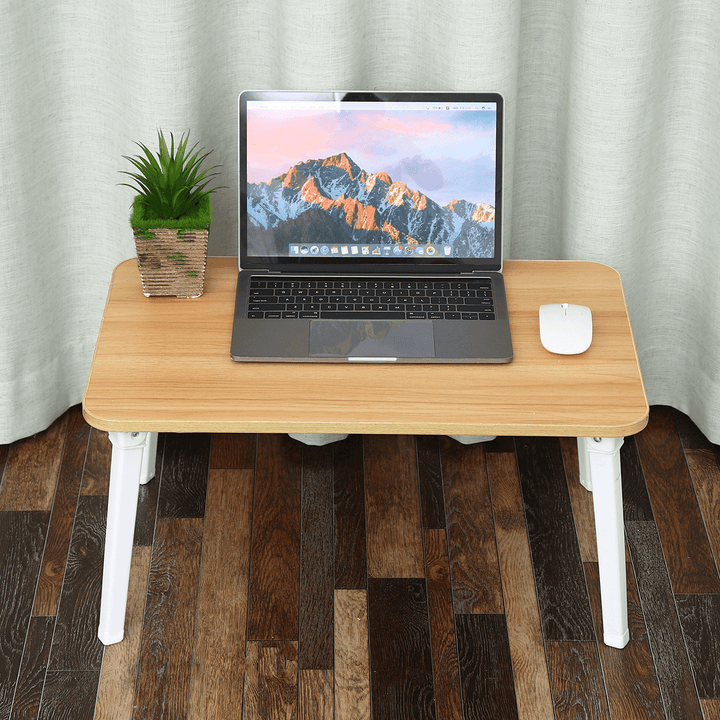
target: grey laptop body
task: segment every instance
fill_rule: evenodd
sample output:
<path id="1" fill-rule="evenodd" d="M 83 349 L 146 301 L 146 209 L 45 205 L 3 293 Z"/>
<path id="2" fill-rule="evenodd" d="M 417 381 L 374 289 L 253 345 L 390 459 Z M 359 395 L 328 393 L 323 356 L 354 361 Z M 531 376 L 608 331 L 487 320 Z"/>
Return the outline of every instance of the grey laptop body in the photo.
<path id="1" fill-rule="evenodd" d="M 231 355 L 236 361 L 464 363 L 509 363 L 513 354 L 502 270 L 502 180 L 503 98 L 495 93 L 386 92 L 280 92 L 243 92 L 239 98 L 239 267 Z"/>

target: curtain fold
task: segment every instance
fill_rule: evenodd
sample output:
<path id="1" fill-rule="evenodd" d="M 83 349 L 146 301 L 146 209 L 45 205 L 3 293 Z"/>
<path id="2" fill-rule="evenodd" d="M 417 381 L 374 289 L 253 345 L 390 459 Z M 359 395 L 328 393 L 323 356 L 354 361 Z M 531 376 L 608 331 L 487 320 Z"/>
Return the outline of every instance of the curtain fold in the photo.
<path id="1" fill-rule="evenodd" d="M 0 444 L 43 430 L 69 406 L 81 401 L 112 270 L 117 263 L 135 254 L 128 219 L 132 190 L 118 185 L 136 140 L 154 147 L 157 127 L 178 135 L 187 130 L 222 168 L 223 190 L 215 194 L 210 253 L 237 253 L 237 94 L 244 89 L 431 89 L 500 91 L 506 97 L 506 256 L 511 258 L 596 260 L 614 266 L 622 275 L 648 397 L 652 404 L 669 404 L 687 413 L 711 440 L 720 443 L 720 322 L 718 202 L 720 179 L 720 4 L 706 0 L 522 0 L 461 2 L 454 0 L 341 0 L 337 2 L 268 0 L 204 3 L 197 0 L 33 1 L 21 4 L 0 1 L 5 38 L 0 47 L 0 367 Z"/>

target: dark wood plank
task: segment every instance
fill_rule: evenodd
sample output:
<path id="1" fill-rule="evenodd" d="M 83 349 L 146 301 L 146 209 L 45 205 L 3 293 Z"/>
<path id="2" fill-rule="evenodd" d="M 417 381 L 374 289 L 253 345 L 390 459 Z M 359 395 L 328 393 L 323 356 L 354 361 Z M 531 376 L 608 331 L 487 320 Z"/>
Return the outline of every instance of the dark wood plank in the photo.
<path id="1" fill-rule="evenodd" d="M 580 718 L 610 720 L 597 645 L 593 642 L 550 642 L 545 645 L 548 661 L 548 669 L 556 716 L 560 720 Z"/>
<path id="2" fill-rule="evenodd" d="M 368 575 L 373 577 L 396 578 L 416 578 L 424 575 L 416 452 L 414 437 L 393 435 L 369 435 L 364 437 L 364 461 L 365 475 Z"/>
<path id="3" fill-rule="evenodd" d="M 333 444 L 334 456 L 334 501 L 335 545 L 334 549 L 335 565 L 335 588 L 340 589 L 366 589 L 367 579 L 365 497 L 362 435 L 350 435 L 347 439 Z"/>
<path id="4" fill-rule="evenodd" d="M 247 614 L 247 599 L 250 558 L 254 472 L 248 469 L 240 470 L 210 470 L 204 532 L 201 570 L 198 594 L 188 713 L 189 718 L 211 718 L 215 720 L 235 720 L 242 702 Z"/>
<path id="5" fill-rule="evenodd" d="M 204 516 L 210 451 L 210 434 L 166 434 L 158 511 L 158 518 L 196 518 Z"/>
<path id="6" fill-rule="evenodd" d="M 686 649 L 683 640 L 662 547 L 655 523 L 634 521 L 626 523 L 626 535 L 631 554 L 635 577 L 666 715 L 669 720 L 684 720 L 688 718 L 702 717 Z"/>
<path id="7" fill-rule="evenodd" d="M 318 447 L 305 446 L 303 453 L 301 515 L 301 544 L 299 622 L 299 669 L 331 669 L 333 665 L 333 616 L 334 594 L 333 521 L 334 517 L 333 450 L 332 446 Z"/>
<path id="8" fill-rule="evenodd" d="M 187 709 L 202 543 L 203 520 L 198 518 L 162 518 L 157 521 L 156 535 L 151 562 L 144 623 L 140 649 L 133 715 L 134 720 L 144 720 L 148 718 L 185 718 Z"/>
<path id="9" fill-rule="evenodd" d="M 513 680 L 513 672 L 505 617 L 497 614 L 485 615 L 465 615 L 456 615 L 458 653 L 465 720 L 486 719 L 490 720 L 519 718 Z"/>
<path id="10" fill-rule="evenodd" d="M 720 469 L 712 451 L 705 449 L 691 449 L 685 451 L 686 459 L 691 475 L 696 495 L 704 521 L 705 527 L 717 568 L 720 562 Z"/>
<path id="11" fill-rule="evenodd" d="M 513 443 L 509 443 L 502 452 L 486 452 L 489 485 L 491 489 L 497 546 L 503 586 L 503 596 L 513 670 L 516 700 L 520 717 L 535 720 L 554 720 L 553 706 L 548 677 L 544 646 L 521 492 Z M 493 448 L 504 447 L 493 443 Z"/>
<path id="12" fill-rule="evenodd" d="M 86 456 L 90 429 L 83 419 L 79 406 L 68 411 L 67 433 L 51 517 L 45 551 L 35 599 L 33 614 L 40 616 L 55 615 L 57 611 L 76 509 Z"/>
<path id="13" fill-rule="evenodd" d="M 248 640 L 298 640 L 298 630 L 301 476 L 302 464 L 302 445 L 285 435 L 263 435 L 258 436 L 257 464 L 255 474 L 255 495 L 253 515 L 253 538 L 248 605 Z"/>
<path id="14" fill-rule="evenodd" d="M 386 579 L 370 578 L 368 582 L 368 604 L 372 715 L 377 720 L 403 719 L 434 720 L 436 716 L 433 686 L 432 665 L 427 596 L 424 579 Z"/>
<path id="15" fill-rule="evenodd" d="M 285 641 L 254 641 L 247 644 L 247 668 L 245 680 L 243 714 L 247 718 L 297 718 L 298 692 L 298 681 L 297 642 Z"/>
<path id="16" fill-rule="evenodd" d="M 483 444 L 486 454 L 491 453 L 502 453 L 515 454 L 515 445 L 514 438 L 509 436 L 501 436 L 496 438 L 493 440 L 484 442 Z"/>
<path id="17" fill-rule="evenodd" d="M 595 625 L 598 644 L 608 698 L 609 709 L 613 718 L 622 718 L 626 720 L 665 720 L 663 705 L 636 585 L 631 564 L 627 566 L 628 592 L 628 618 L 630 633 L 630 642 L 621 650 L 604 645 L 599 573 L 597 563 L 585 563 L 585 570 Z"/>
<path id="18" fill-rule="evenodd" d="M 0 717 L 9 717 L 24 648 L 32 607 L 34 591 L 41 565 L 42 554 L 48 522 L 48 512 L 13 512 L 0 512 Z M 27 658 L 24 664 L 31 664 L 31 659 Z"/>
<path id="19" fill-rule="evenodd" d="M 221 433 L 216 433 L 212 436 L 210 460 L 210 469 L 254 469 L 257 440 L 257 434 Z"/>
<path id="20" fill-rule="evenodd" d="M 150 482 L 140 485 L 139 489 L 133 546 L 152 546 L 158 512 L 158 503 L 161 485 L 160 479 L 162 466 L 163 439 L 161 436 L 158 443 L 158 459 L 156 465 L 156 475 Z"/>
<path id="21" fill-rule="evenodd" d="M 456 641 L 446 531 L 442 529 L 427 529 L 424 534 L 426 576 L 429 610 L 432 657 L 437 716 L 446 720 L 462 720 L 462 705 Z"/>
<path id="22" fill-rule="evenodd" d="M 99 678 L 99 672 L 68 672 L 62 671 L 47 673 L 38 720 L 93 720 L 95 700 Z"/>
<path id="23" fill-rule="evenodd" d="M 10 720 L 29 720 L 37 717 L 45 680 L 55 621 L 54 617 L 36 617 L 31 619 L 21 667 L 19 672 L 16 691 Z M 0 712 L 0 717 L 4 718 L 9 716 Z"/>
<path id="24" fill-rule="evenodd" d="M 573 511 L 574 521 L 583 562 L 597 562 L 597 550 L 595 524 L 592 492 L 588 492 L 581 484 L 579 480 L 579 466 L 577 442 L 577 438 L 571 437 L 559 438 L 567 483 Z"/>
<path id="25" fill-rule="evenodd" d="M 546 641 L 574 640 L 583 641 L 594 640 L 594 631 L 581 558 L 564 471 L 559 441 L 554 438 L 517 438 L 516 443 L 519 476 L 521 485 L 543 634 Z"/>
<path id="26" fill-rule="evenodd" d="M 682 628 L 699 697 L 703 699 L 720 698 L 720 595 L 677 595 L 676 600 L 680 623 Z"/>
<path id="27" fill-rule="evenodd" d="M 624 439 L 620 452 L 624 521 L 653 521 L 654 517 L 650 500 L 637 448 L 636 436 L 631 436 Z"/>
<path id="28" fill-rule="evenodd" d="M 443 483 L 440 458 L 439 441 L 438 436 L 417 436 L 416 438 L 422 521 L 424 528 L 433 529 L 445 529 L 445 511 Z"/>
<path id="29" fill-rule="evenodd" d="M 51 511 L 67 429 L 68 413 L 64 413 L 45 431 L 13 443 L 9 446 L 5 470 L 0 487 L 0 511 L 22 510 L 33 511 Z"/>
<path id="30" fill-rule="evenodd" d="M 82 479 L 81 494 L 88 495 L 107 495 L 109 490 L 109 481 L 112 451 L 112 445 L 107 432 L 98 430 L 94 428 L 90 428 L 86 460 Z"/>
<path id="31" fill-rule="evenodd" d="M 454 608 L 455 613 L 473 613 L 482 614 L 503 612 L 502 588 L 495 540 L 492 507 L 489 490 L 483 444 L 464 445 L 445 437 L 441 445 L 441 459 L 444 488 L 449 556 Z"/>
<path id="32" fill-rule="evenodd" d="M 669 408 L 659 407 L 651 414 L 647 428 L 635 437 L 658 529 L 666 557 L 669 572 L 674 592 L 687 594 L 704 593 L 720 593 L 720 581 L 703 523 L 702 518 L 673 417 Z"/>
<path id="33" fill-rule="evenodd" d="M 78 502 L 58 611 L 49 670 L 54 671 L 97 671 L 101 669 L 103 647 L 97 636 L 102 576 L 103 556 L 107 506 L 107 498 L 103 496 L 82 496 Z"/>

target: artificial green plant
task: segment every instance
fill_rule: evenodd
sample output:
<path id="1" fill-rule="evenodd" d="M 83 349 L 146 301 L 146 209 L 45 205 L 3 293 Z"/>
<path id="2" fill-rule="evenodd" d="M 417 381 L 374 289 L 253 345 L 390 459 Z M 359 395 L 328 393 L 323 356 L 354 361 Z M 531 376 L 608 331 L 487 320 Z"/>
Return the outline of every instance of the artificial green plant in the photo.
<path id="1" fill-rule="evenodd" d="M 146 231 L 150 228 L 159 226 L 186 230 L 207 228 L 210 224 L 211 214 L 210 194 L 224 186 L 206 189 L 214 177 L 220 174 L 211 172 L 219 165 L 202 170 L 201 165 L 210 152 L 201 155 L 202 150 L 195 151 L 197 144 L 187 151 L 189 136 L 182 135 L 176 149 L 172 132 L 169 150 L 162 130 L 158 130 L 159 151 L 156 157 L 143 143 L 136 143 L 145 153 L 134 157 L 122 156 L 133 164 L 138 172 L 120 171 L 136 180 L 136 184 L 122 183 L 139 193 L 134 199 L 131 226 L 138 231 Z"/>

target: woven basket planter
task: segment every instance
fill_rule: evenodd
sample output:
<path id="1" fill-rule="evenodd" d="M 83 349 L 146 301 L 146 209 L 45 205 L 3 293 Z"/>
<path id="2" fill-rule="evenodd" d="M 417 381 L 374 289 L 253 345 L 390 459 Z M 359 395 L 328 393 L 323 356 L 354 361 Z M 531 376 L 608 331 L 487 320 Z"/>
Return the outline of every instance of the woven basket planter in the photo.
<path id="1" fill-rule="evenodd" d="M 135 242 L 144 296 L 174 296 L 180 298 L 191 298 L 203 295 L 209 230 L 183 230 L 159 228 L 146 231 L 134 231 Z"/>

